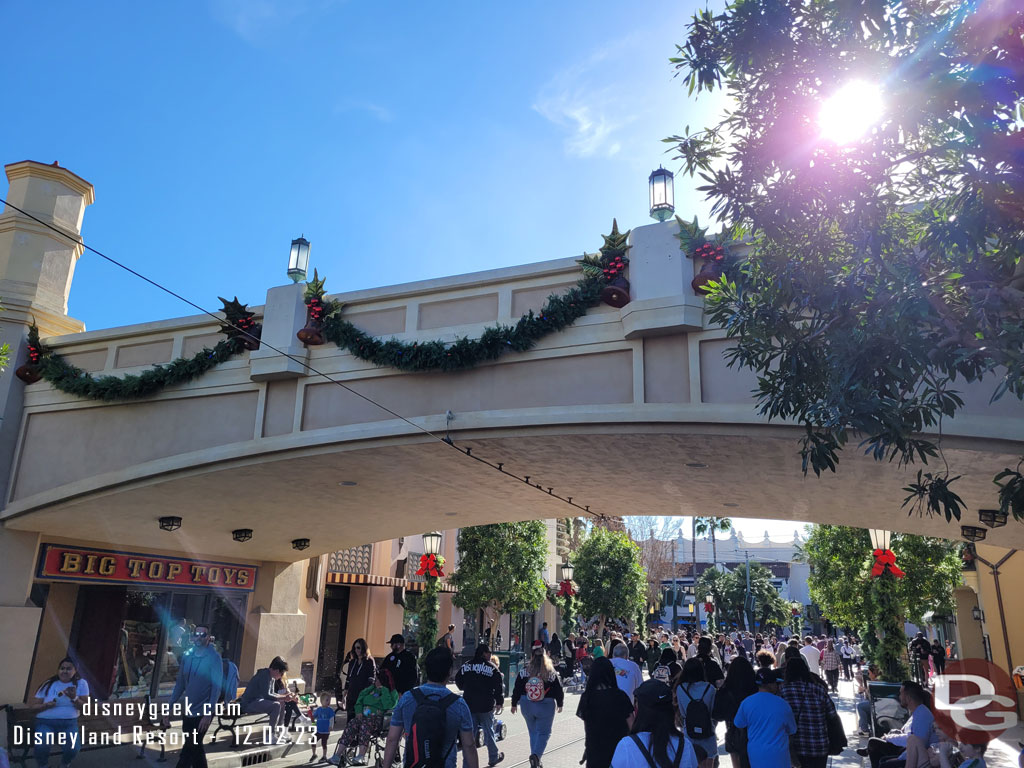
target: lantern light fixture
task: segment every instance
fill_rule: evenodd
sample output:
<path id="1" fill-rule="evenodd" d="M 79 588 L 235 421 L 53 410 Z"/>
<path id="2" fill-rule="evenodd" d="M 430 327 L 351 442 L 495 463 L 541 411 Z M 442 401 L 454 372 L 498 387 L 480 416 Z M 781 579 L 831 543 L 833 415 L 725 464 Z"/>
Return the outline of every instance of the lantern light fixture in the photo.
<path id="1" fill-rule="evenodd" d="M 987 533 L 986 529 L 978 526 L 963 525 L 961 528 L 961 534 L 964 539 L 974 542 L 985 540 Z"/>
<path id="2" fill-rule="evenodd" d="M 714 604 L 714 600 L 713 595 L 709 594 L 708 593 L 705 597 L 705 602 L 710 604 Z"/>
<path id="3" fill-rule="evenodd" d="M 159 518 L 159 525 L 160 529 L 168 532 L 177 530 L 182 526 L 182 518 L 179 516 L 165 516 Z"/>
<path id="4" fill-rule="evenodd" d="M 244 528 L 240 529 L 236 529 L 232 531 L 232 538 L 237 542 L 245 542 L 251 540 L 253 536 L 253 530 L 249 528 Z"/>
<path id="5" fill-rule="evenodd" d="M 872 547 L 873 549 L 885 551 L 890 549 L 891 539 L 891 531 L 883 529 L 869 529 Z"/>
<path id="6" fill-rule="evenodd" d="M 972 609 L 972 618 L 977 621 L 982 622 L 984 621 L 984 613 L 979 606 L 975 605 Z"/>
<path id="7" fill-rule="evenodd" d="M 649 175 L 650 216 L 660 222 L 664 222 L 674 214 L 674 177 L 671 172 L 659 166 L 660 167 Z"/>
<path id="8" fill-rule="evenodd" d="M 310 546 L 310 539 L 306 538 L 299 538 L 292 540 L 292 548 L 300 551 L 308 549 Z"/>
<path id="9" fill-rule="evenodd" d="M 574 566 L 570 562 L 566 562 L 560 565 L 561 573 L 561 581 L 572 581 L 574 573 Z"/>
<path id="10" fill-rule="evenodd" d="M 979 520 L 990 528 L 995 528 L 1005 526 L 1008 519 L 1008 515 L 1007 511 L 996 509 L 983 509 L 979 511 Z"/>
<path id="11" fill-rule="evenodd" d="M 294 283 L 298 283 L 306 279 L 308 269 L 310 252 L 310 243 L 302 236 L 299 238 L 292 240 L 291 245 L 287 273 Z"/>
<path id="12" fill-rule="evenodd" d="M 422 534 L 424 553 L 428 555 L 438 555 L 441 549 L 442 533 L 435 531 Z"/>

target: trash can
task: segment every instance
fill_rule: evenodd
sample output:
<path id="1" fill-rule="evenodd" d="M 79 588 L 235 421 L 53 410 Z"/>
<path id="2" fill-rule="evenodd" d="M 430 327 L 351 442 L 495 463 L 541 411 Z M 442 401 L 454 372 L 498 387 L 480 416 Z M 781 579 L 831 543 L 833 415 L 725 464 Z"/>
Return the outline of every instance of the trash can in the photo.
<path id="1" fill-rule="evenodd" d="M 519 651 L 498 651 L 491 654 L 498 659 L 499 669 L 503 676 L 504 682 L 504 695 L 509 696 L 513 690 L 515 677 L 519 674 L 524 656 L 524 653 Z"/>
<path id="2" fill-rule="evenodd" d="M 311 661 L 302 661 L 300 669 L 300 677 L 305 681 L 305 688 L 303 692 L 307 694 L 311 694 L 315 692 L 315 689 L 313 683 L 314 663 Z"/>

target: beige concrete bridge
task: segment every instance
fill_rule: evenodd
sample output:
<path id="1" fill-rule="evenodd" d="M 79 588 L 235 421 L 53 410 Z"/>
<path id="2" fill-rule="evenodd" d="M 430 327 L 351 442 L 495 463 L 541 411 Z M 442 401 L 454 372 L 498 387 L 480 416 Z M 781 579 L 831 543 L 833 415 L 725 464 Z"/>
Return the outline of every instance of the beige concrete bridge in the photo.
<path id="1" fill-rule="evenodd" d="M 198 380 L 139 402 L 109 404 L 78 399 L 41 382 L 26 386 L 5 371 L 0 396 L 6 404 L 0 436 L 0 474 L 6 478 L 1 545 L 5 620 L 15 616 L 36 571 L 36 554 L 42 542 L 185 553 L 192 557 L 282 565 L 318 554 L 405 534 L 504 520 L 563 517 L 575 512 L 546 489 L 602 515 L 715 514 L 878 527 L 957 538 L 960 529 L 944 520 L 910 517 L 899 508 L 912 471 L 871 461 L 848 449 L 835 476 L 802 477 L 794 426 L 767 422 L 753 410 L 751 374 L 727 368 L 722 354 L 729 345 L 721 330 L 705 326 L 702 300 L 689 286 L 697 268 L 679 250 L 673 222 L 634 228 L 630 256 L 631 302 L 621 309 L 601 305 L 564 332 L 548 335 L 536 348 L 463 373 L 412 374 L 372 367 L 331 344 L 305 349 L 294 336 L 305 320 L 301 286 L 272 287 L 265 296 L 240 297 L 257 306 L 265 340 L 414 422 L 405 422 L 265 347 L 236 357 Z M 0 294 L 8 311 L 0 315 L 3 337 L 22 356 L 27 325 L 34 318 L 46 343 L 82 369 L 99 374 L 134 373 L 212 345 L 222 338 L 213 319 L 197 316 L 87 332 L 65 314 L 73 267 L 82 249 L 75 244 L 92 186 L 65 170 L 30 162 L 8 166 L 11 201 L 65 230 L 63 238 L 8 209 L 0 218 Z M 341 294 L 347 320 L 374 335 L 411 341 L 475 336 L 488 324 L 511 323 L 578 279 L 576 258 L 557 258 L 525 265 Z M 945 425 L 945 447 L 970 515 L 994 504 L 993 475 L 1024 452 L 1024 407 L 1009 397 L 989 406 L 991 383 L 966 389 L 964 413 Z M 990 534 L 990 544 L 1024 549 L 1024 526 L 1012 522 Z M 442 435 L 532 484 L 504 475 L 424 433 Z M 156 521 L 167 514 L 182 517 L 180 530 L 163 532 Z M 235 542 L 230 532 L 242 526 L 254 530 L 251 541 Z M 290 543 L 308 537 L 311 549 L 297 552 Z"/>

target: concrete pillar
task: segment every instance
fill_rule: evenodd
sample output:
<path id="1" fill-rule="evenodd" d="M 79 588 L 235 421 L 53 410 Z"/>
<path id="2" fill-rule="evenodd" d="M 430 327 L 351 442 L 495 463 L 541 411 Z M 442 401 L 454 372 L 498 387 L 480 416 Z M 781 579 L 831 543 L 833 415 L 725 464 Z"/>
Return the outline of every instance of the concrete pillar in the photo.
<path id="1" fill-rule="evenodd" d="M 974 619 L 972 611 L 978 607 L 978 595 L 971 586 L 960 586 L 953 590 L 955 605 L 957 650 L 958 657 L 962 659 L 971 658 L 981 659 L 985 658 L 985 654 L 981 621 Z M 965 579 L 970 575 L 977 575 L 965 573 Z"/>
<path id="2" fill-rule="evenodd" d="M 289 678 L 299 678 L 307 617 L 300 609 L 300 599 L 304 592 L 304 576 L 305 562 L 290 563 L 264 562 L 260 566 L 250 614 L 247 618 L 240 665 L 240 677 L 246 681 L 256 670 L 267 666 L 275 656 L 279 656 L 289 664 Z"/>
<path id="3" fill-rule="evenodd" d="M 10 362 L 0 376 L 0 502 L 5 506 L 22 415 L 24 384 L 14 376 L 14 370 L 26 360 L 25 342 L 29 326 L 35 322 L 42 337 L 84 331 L 84 324 L 67 316 L 67 302 L 75 266 L 83 251 L 79 236 L 85 207 L 94 201 L 93 185 L 61 167 L 26 161 L 6 166 L 9 205 L 0 214 L 0 298 L 4 310 L 0 315 L 0 340 L 10 346 Z M 40 541 L 38 534 L 0 528 L 0 655 L 11 667 L 0 682 L 0 705 L 24 701 L 42 611 L 28 603 Z M 13 205 L 56 228 L 56 232 L 9 206 Z"/>
<path id="4" fill-rule="evenodd" d="M 253 381 L 260 381 L 293 378 L 307 375 L 307 369 L 301 364 L 308 361 L 309 350 L 297 338 L 296 333 L 305 326 L 306 310 L 303 297 L 306 286 L 302 284 L 291 284 L 272 288 L 268 292 L 262 321 L 261 348 L 250 353 L 250 376 Z M 291 358 L 282 356 L 269 346 L 287 353 Z"/>

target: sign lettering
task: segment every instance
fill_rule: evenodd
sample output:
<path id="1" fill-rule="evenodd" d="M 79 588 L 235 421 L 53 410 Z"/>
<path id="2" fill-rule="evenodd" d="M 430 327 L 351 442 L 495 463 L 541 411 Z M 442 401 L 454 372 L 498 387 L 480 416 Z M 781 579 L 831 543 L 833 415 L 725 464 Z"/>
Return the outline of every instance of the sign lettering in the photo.
<path id="1" fill-rule="evenodd" d="M 50 544 L 43 544 L 37 576 L 42 579 L 64 580 L 82 583 L 114 583 L 141 584 L 186 587 L 214 587 L 222 589 L 250 591 L 254 588 L 257 568 L 253 566 L 227 563 L 215 563 L 142 554 L 99 550 Z"/>

